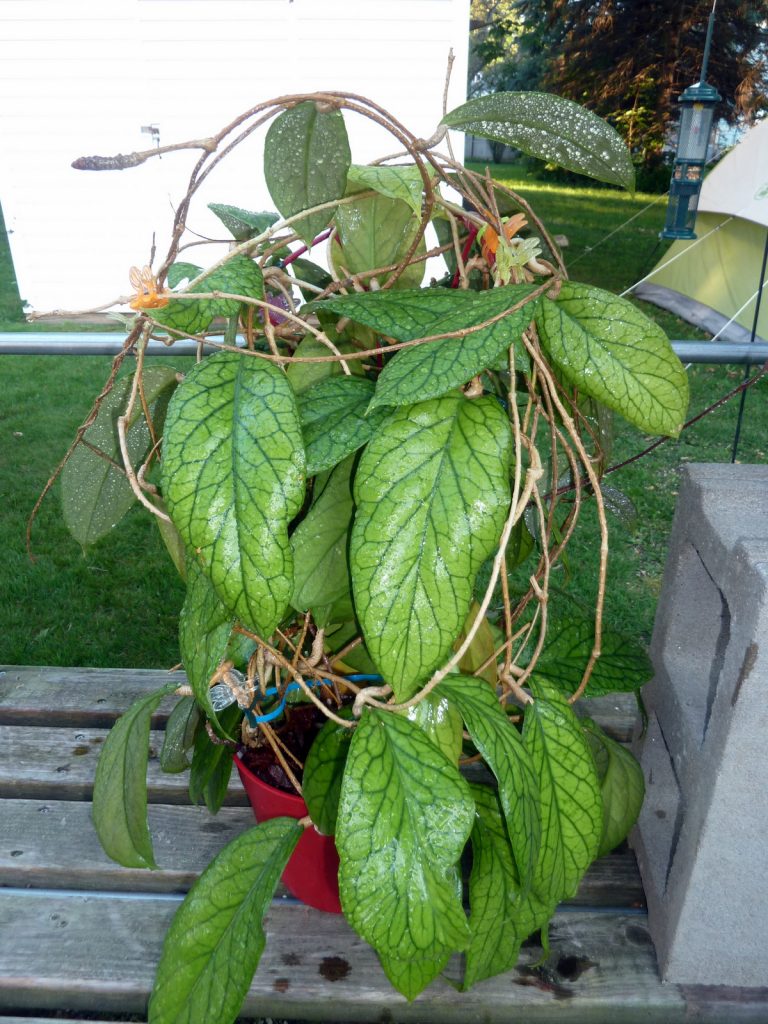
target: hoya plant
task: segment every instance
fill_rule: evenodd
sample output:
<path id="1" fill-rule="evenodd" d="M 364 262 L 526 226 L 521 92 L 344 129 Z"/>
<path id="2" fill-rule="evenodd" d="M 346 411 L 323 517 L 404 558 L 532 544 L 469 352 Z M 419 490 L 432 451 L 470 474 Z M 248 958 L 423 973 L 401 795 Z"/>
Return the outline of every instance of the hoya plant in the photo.
<path id="1" fill-rule="evenodd" d="M 573 895 L 588 865 L 622 841 L 640 809 L 643 777 L 631 755 L 574 706 L 579 699 L 638 689 L 650 672 L 638 643 L 616 635 L 603 623 L 608 537 L 601 485 L 613 411 L 649 434 L 676 435 L 687 405 L 686 376 L 664 333 L 632 304 L 598 288 L 570 280 L 559 247 L 525 199 L 486 175 L 473 174 L 450 156 L 449 128 L 496 140 L 606 182 L 632 188 L 631 158 L 610 126 L 571 102 L 542 94 L 509 93 L 475 99 L 444 115 L 432 139 L 419 139 L 373 102 L 337 92 L 285 97 L 258 105 L 211 138 L 187 144 L 202 150 L 176 214 L 170 249 L 157 269 L 132 270 L 134 319 L 112 375 L 70 450 L 61 481 L 65 518 L 81 544 L 97 541 L 138 499 L 156 519 L 187 589 L 178 635 L 187 684 L 173 682 L 137 702 L 115 725 L 99 759 L 93 819 L 105 851 L 123 865 L 155 867 L 145 805 L 149 720 L 167 694 L 177 694 L 160 760 L 168 771 L 189 770 L 191 796 L 216 812 L 228 787 L 234 751 L 262 762 L 307 801 L 306 818 L 281 817 L 256 825 L 222 850 L 186 896 L 167 935 L 150 1007 L 152 1022 L 235 1020 L 265 944 L 261 919 L 304 828 L 336 835 L 341 906 L 350 925 L 374 947 L 393 986 L 411 1000 L 462 954 L 464 988 L 514 966 L 523 940 L 546 926 L 558 902 Z M 193 231 L 196 191 L 216 165 L 267 123 L 262 165 L 274 213 L 211 203 L 225 240 L 210 259 Z M 601 538 L 592 606 L 567 602 L 568 581 L 586 570 L 567 556 L 586 504 L 595 505 Z M 367 166 L 353 163 L 346 120 L 367 116 L 389 132 L 399 153 Z M 196 340 L 199 357 L 183 370 L 145 363 L 150 338 Z M 76 161 L 84 170 L 132 166 L 164 150 Z M 471 870 L 459 866 L 471 847 Z M 133 372 L 117 373 L 130 355 Z"/>

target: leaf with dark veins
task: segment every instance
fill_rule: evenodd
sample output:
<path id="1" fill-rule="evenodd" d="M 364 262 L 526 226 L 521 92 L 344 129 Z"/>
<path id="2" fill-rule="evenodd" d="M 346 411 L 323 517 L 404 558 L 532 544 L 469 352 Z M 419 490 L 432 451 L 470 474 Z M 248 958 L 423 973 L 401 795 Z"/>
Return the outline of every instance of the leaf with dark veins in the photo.
<path id="1" fill-rule="evenodd" d="M 302 506 L 305 485 L 304 450 L 294 396 L 283 372 L 266 361 L 223 351 L 197 364 L 178 388 L 169 408 L 164 439 L 162 490 L 169 513 L 187 546 L 196 552 L 223 603 L 245 625 L 265 637 L 271 633 L 284 613 L 293 591 L 293 561 L 287 528 Z"/>

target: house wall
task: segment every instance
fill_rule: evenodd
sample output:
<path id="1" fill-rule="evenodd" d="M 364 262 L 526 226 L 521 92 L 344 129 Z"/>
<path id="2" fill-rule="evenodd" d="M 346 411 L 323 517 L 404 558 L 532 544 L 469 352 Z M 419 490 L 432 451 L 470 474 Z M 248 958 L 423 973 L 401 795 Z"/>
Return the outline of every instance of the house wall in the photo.
<path id="1" fill-rule="evenodd" d="M 128 293 L 128 267 L 148 263 L 154 239 L 162 256 L 173 214 L 196 156 L 189 152 L 170 154 L 133 169 L 116 172 L 73 171 L 71 161 L 82 155 L 128 153 L 155 145 L 141 127 L 156 126 L 161 144 L 207 136 L 256 103 L 279 95 L 320 89 L 354 91 L 376 100 L 420 136 L 430 135 L 440 118 L 447 56 L 451 46 L 456 54 L 449 96 L 449 109 L 465 99 L 469 0 L 269 0 L 4 0 L 0 7 L 0 194 L 22 297 L 34 311 L 88 309 Z M 235 159 L 215 171 L 200 191 L 187 225 L 195 231 L 221 237 L 221 227 L 205 207 L 208 202 L 226 202 L 252 209 L 272 208 L 260 171 L 263 132 L 250 138 Z M 399 148 L 379 127 L 346 114 L 354 162 L 364 162 Z"/>

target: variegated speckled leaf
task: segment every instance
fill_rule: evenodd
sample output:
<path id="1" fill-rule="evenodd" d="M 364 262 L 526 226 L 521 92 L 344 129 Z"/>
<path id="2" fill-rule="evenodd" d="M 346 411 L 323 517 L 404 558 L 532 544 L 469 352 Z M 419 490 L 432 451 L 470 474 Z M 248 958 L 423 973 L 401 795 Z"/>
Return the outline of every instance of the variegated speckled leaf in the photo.
<path id="1" fill-rule="evenodd" d="M 451 957 L 451 953 L 445 953 L 436 958 L 403 959 L 378 952 L 378 956 L 383 970 L 393 987 L 409 1000 L 413 1000 L 443 971 Z"/>
<path id="2" fill-rule="evenodd" d="M 562 167 L 596 179 L 634 190 L 634 168 L 630 152 L 618 132 L 599 116 L 570 100 L 551 94 L 539 92 L 502 92 L 473 98 L 444 116 L 442 123 L 466 133 L 501 142 L 543 160 L 556 163 Z"/>
<path id="3" fill-rule="evenodd" d="M 280 213 L 286 218 L 344 196 L 350 162 L 350 149 L 343 117 L 340 111 L 320 110 L 314 102 L 306 101 L 284 111 L 271 124 L 265 140 L 264 157 L 264 174 L 268 190 Z M 329 222 L 333 214 L 331 208 L 302 217 L 293 228 L 308 245 Z"/>
<path id="4" fill-rule="evenodd" d="M 231 1024 L 237 1016 L 266 943 L 262 922 L 282 872 L 302 833 L 302 827 L 292 818 L 274 818 L 251 829 L 235 839 L 221 851 L 193 886 L 175 915 L 166 936 L 150 1003 L 148 1020 L 153 1024 L 187 1024 L 204 1021 L 219 1024 Z"/>
<path id="5" fill-rule="evenodd" d="M 386 413 L 381 410 L 366 418 L 365 413 L 373 396 L 375 385 L 367 378 L 345 375 L 333 377 L 315 384 L 299 396 L 298 401 L 306 454 L 308 475 L 319 473 L 336 465 L 367 442 L 381 423 Z"/>
<path id="6" fill-rule="evenodd" d="M 438 687 L 438 692 L 446 695 L 460 713 L 475 746 L 496 777 L 499 785 L 499 796 L 503 810 L 519 887 L 526 894 L 530 889 L 540 849 L 541 824 L 539 786 L 531 755 L 517 730 L 500 706 L 494 689 L 482 679 L 450 674 Z"/>
<path id="7" fill-rule="evenodd" d="M 282 370 L 263 360 L 226 352 L 209 357 L 194 367 L 177 390 L 169 408 L 164 439 L 162 489 L 169 513 L 188 547 L 196 552 L 223 603 L 243 624 L 268 637 L 284 613 L 293 591 L 293 559 L 288 537 L 288 524 L 299 513 L 304 497 L 304 451 L 294 396 Z"/>
<path id="8" fill-rule="evenodd" d="M 397 959 L 436 959 L 465 947 L 469 934 L 453 871 L 469 836 L 475 809 L 467 785 L 457 769 L 428 739 L 418 726 L 402 716 L 377 710 L 365 710 L 353 737 L 344 774 L 336 833 L 340 861 L 339 882 L 342 905 L 348 922 L 379 952 Z"/>
<path id="9" fill-rule="evenodd" d="M 542 344 L 552 361 L 568 382 L 620 414 L 640 429 L 652 434 L 677 436 L 681 430 L 688 403 L 688 382 L 686 373 L 663 330 L 627 300 L 592 286 L 564 281 L 556 300 L 541 298 L 536 320 Z"/>
<path id="10" fill-rule="evenodd" d="M 357 506 L 350 544 L 350 559 L 355 605 L 369 652 L 399 700 L 408 699 L 450 653 L 471 605 L 475 575 L 498 541 L 508 508 L 511 432 L 504 411 L 494 398 L 469 399 L 454 394 L 397 410 L 384 422 L 361 456 L 353 486 Z"/>
<path id="11" fill-rule="evenodd" d="M 535 701 L 525 708 L 523 737 L 539 780 L 542 829 L 540 853 L 533 881 L 534 890 L 546 903 L 573 896 L 584 873 L 597 854 L 603 827 L 602 799 L 594 760 L 580 723 L 567 701 L 553 688 L 543 683 L 533 685 Z"/>
<path id="12" fill-rule="evenodd" d="M 521 944 L 526 938 L 548 921 L 554 911 L 555 901 L 545 902 L 534 892 L 524 893 L 521 887 L 514 858 L 497 793 L 488 787 L 473 785 L 471 789 L 476 809 L 476 817 L 471 839 L 473 856 L 469 887 L 471 940 L 466 952 L 466 969 L 463 988 L 467 989 L 477 982 L 511 969 L 517 961 Z"/>
<path id="13" fill-rule="evenodd" d="M 534 287 L 527 285 L 510 285 L 481 292 L 445 289 L 370 292 L 331 297 L 317 305 L 369 327 L 399 342 L 464 330 L 486 321 L 513 307 L 531 293 Z M 471 378 L 492 365 L 502 351 L 519 340 L 532 317 L 535 306 L 529 305 L 490 325 L 457 338 L 447 338 L 399 351 L 388 362 L 378 379 L 371 406 L 398 406 L 439 396 L 468 382 Z"/>
<path id="14" fill-rule="evenodd" d="M 424 181 L 419 170 L 415 165 L 399 166 L 374 165 L 370 166 L 353 164 L 348 171 L 348 184 L 356 188 L 374 190 L 387 197 L 401 200 L 408 204 L 416 215 L 421 216 Z"/>

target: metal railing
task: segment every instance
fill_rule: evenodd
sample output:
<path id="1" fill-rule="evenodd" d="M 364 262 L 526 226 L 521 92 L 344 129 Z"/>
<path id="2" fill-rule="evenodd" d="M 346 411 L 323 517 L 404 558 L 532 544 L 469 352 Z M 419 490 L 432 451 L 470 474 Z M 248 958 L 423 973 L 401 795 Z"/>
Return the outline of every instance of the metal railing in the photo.
<path id="1" fill-rule="evenodd" d="M 116 332 L 26 333 L 0 332 L 0 355 L 87 355 L 114 356 L 121 350 L 124 336 Z M 740 343 L 672 340 L 672 347 L 683 363 L 763 365 L 768 361 L 768 342 Z M 147 354 L 154 356 L 194 355 L 198 350 L 197 342 L 178 340 L 171 347 L 157 341 L 149 341 Z"/>

